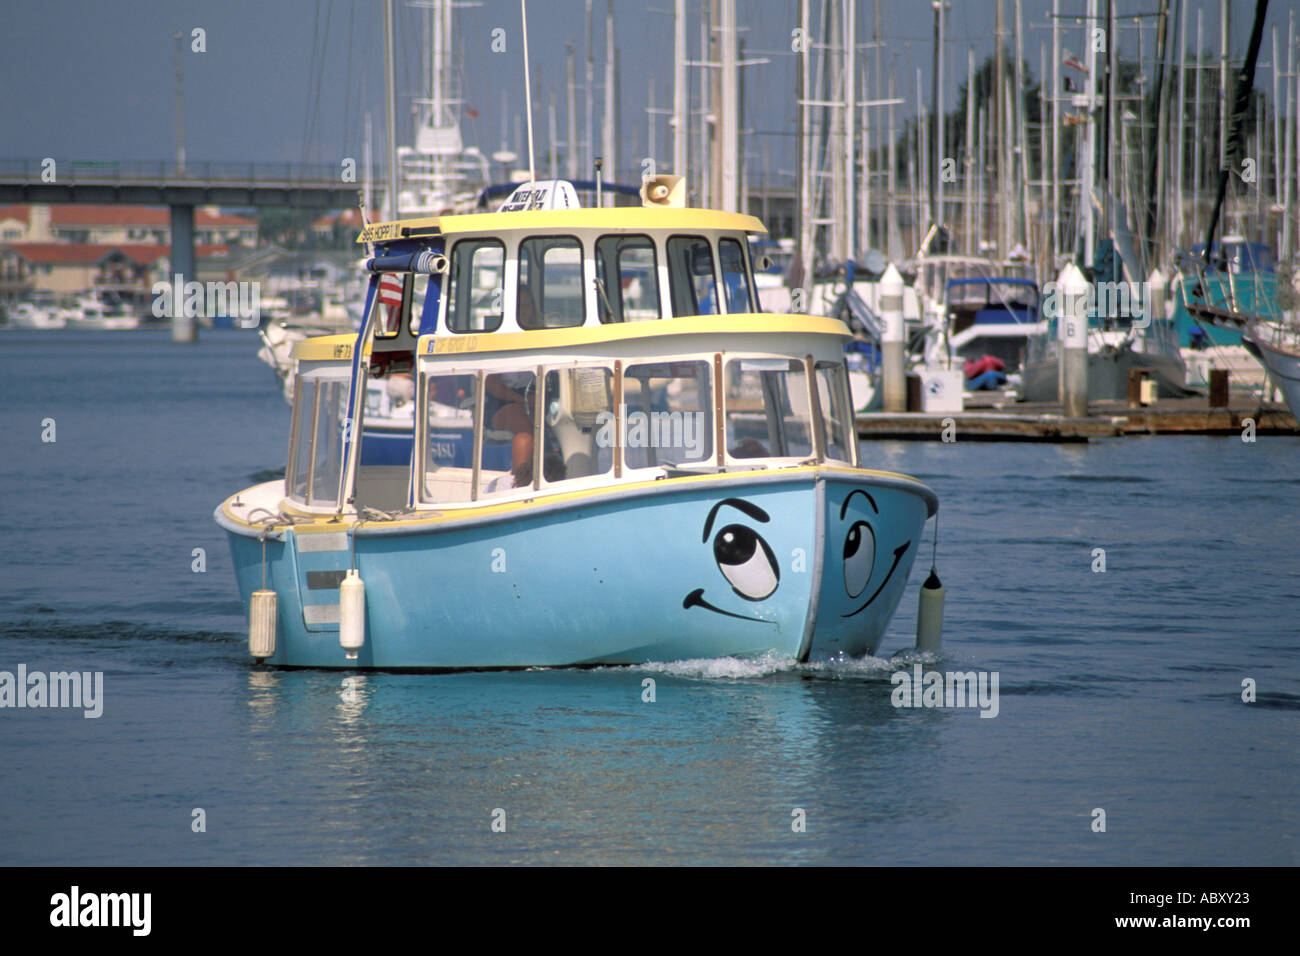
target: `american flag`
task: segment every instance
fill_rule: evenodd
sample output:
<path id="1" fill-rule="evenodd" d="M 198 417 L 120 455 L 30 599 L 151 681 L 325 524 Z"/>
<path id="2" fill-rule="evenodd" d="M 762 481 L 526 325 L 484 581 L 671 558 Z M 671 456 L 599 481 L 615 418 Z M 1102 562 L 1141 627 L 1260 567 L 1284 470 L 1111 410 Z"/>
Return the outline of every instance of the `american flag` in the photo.
<path id="1" fill-rule="evenodd" d="M 402 276 L 392 273 L 382 273 L 380 279 L 378 295 L 380 305 L 387 307 L 387 313 L 383 331 L 389 333 L 396 332 L 399 326 L 404 284 Z"/>

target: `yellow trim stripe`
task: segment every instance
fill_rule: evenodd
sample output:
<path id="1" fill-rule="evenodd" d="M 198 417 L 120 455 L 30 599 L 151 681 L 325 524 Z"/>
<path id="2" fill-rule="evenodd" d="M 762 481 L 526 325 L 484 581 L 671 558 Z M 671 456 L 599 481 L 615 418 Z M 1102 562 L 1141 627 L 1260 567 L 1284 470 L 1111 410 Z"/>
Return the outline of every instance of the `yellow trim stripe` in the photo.
<path id="1" fill-rule="evenodd" d="M 704 209 L 650 207 L 613 207 L 526 211 L 503 213 L 494 212 L 410 219 L 371 224 L 364 228 L 357 239 L 358 243 L 386 241 L 402 238 L 402 231 L 438 230 L 438 234 L 449 236 L 473 233 L 498 233 L 517 230 L 609 229 L 625 232 L 651 230 L 679 230 L 695 232 L 703 230 L 733 231 L 766 234 L 767 230 L 760 220 L 749 215 Z"/>
<path id="2" fill-rule="evenodd" d="M 678 335 L 707 334 L 800 334 L 827 335 L 847 338 L 851 334 L 845 324 L 838 319 L 798 314 L 760 314 L 682 317 L 641 322 L 515 332 L 426 335 L 420 337 L 416 352 L 420 357 L 477 352 L 571 348 L 577 346 Z"/>
<path id="3" fill-rule="evenodd" d="M 341 521 L 348 526 L 380 525 L 386 529 L 438 524 L 470 518 L 488 517 L 529 510 L 534 507 L 590 498 L 607 497 L 617 498 L 622 493 L 671 486 L 702 484 L 717 481 L 752 479 L 757 476 L 769 479 L 779 476 L 795 476 L 806 475 L 815 479 L 822 472 L 828 477 L 840 475 L 863 476 L 899 480 L 928 489 L 921 481 L 909 475 L 843 465 L 806 465 L 773 470 L 716 473 L 603 485 L 599 487 L 563 492 L 544 491 L 533 497 L 494 504 L 429 512 L 417 518 L 387 521 L 353 521 L 347 516 L 341 519 L 335 514 L 321 515 L 311 523 L 299 522 L 292 525 L 295 534 L 337 531 Z M 231 522 L 258 531 L 265 529 L 272 532 L 288 528 L 289 524 L 266 525 L 250 523 L 232 513 L 229 505 L 239 494 L 224 501 L 221 510 Z"/>
<path id="4" fill-rule="evenodd" d="M 293 359 L 311 361 L 351 361 L 357 333 L 345 333 L 309 337 L 295 344 L 291 352 Z M 366 355 L 371 350 L 367 342 Z"/>

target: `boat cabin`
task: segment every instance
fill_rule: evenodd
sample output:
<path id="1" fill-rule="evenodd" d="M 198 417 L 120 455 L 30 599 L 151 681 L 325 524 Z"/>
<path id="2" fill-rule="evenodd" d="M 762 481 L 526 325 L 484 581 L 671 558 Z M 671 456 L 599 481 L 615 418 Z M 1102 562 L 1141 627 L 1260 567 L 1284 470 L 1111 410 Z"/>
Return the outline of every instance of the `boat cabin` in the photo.
<path id="1" fill-rule="evenodd" d="M 499 212 L 371 224 L 360 237 L 373 248 L 365 264 L 372 274 L 362 334 L 312 338 L 296 346 L 297 376 L 284 505 L 310 513 L 357 511 L 378 514 L 481 506 L 602 485 L 663 480 L 686 474 L 779 468 L 820 462 L 859 465 L 843 346 L 849 330 L 835 319 L 758 312 L 748 238 L 766 232 L 754 217 L 671 205 L 579 209 L 566 183 L 529 183 L 515 192 Z M 415 396 L 414 429 L 404 426 L 411 453 L 404 463 L 370 464 L 358 447 L 376 438 L 363 398 L 378 380 Z"/>

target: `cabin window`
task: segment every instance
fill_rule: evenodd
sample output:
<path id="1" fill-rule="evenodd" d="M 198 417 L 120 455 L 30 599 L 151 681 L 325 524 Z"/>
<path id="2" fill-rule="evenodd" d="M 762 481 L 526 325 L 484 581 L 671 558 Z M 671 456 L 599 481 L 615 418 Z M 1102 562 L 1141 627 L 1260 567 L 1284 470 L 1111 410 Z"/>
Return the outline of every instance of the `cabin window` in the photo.
<path id="1" fill-rule="evenodd" d="M 447 315 L 447 328 L 455 333 L 490 332 L 500 327 L 502 321 L 505 253 L 503 244 L 494 239 L 471 239 L 458 241 L 453 248 L 450 270 Z"/>
<path id="2" fill-rule="evenodd" d="M 842 363 L 821 361 L 816 363 L 817 388 L 823 431 L 826 458 L 850 463 L 854 461 L 853 450 L 856 434 L 849 398 L 846 370 Z"/>
<path id="3" fill-rule="evenodd" d="M 334 505 L 338 502 L 343 470 L 343 442 L 345 425 L 348 421 L 348 400 L 351 376 L 348 368 L 314 370 L 296 376 L 294 391 L 295 399 L 286 486 L 289 497 L 306 505 Z"/>
<path id="4" fill-rule="evenodd" d="M 728 314 L 741 314 L 755 312 L 750 285 L 745 263 L 745 252 L 740 242 L 734 239 L 725 238 L 719 241 L 719 254 L 726 297 Z"/>
<path id="5" fill-rule="evenodd" d="M 422 500 L 441 503 L 469 502 L 473 498 L 472 489 L 475 414 L 478 398 L 478 375 L 470 374 L 431 374 L 425 377 L 424 468 Z"/>
<path id="6" fill-rule="evenodd" d="M 597 276 L 600 282 L 597 293 L 599 314 L 601 323 L 613 323 L 660 318 L 657 264 L 654 243 L 649 237 L 640 235 L 606 236 L 599 239 L 596 245 Z"/>
<path id="7" fill-rule="evenodd" d="M 732 359 L 727 363 L 725 400 L 727 453 L 733 459 L 776 457 L 809 458 L 813 453 L 810 403 L 804 364 L 793 359 Z"/>
<path id="8" fill-rule="evenodd" d="M 667 249 L 673 312 L 675 316 L 688 316 L 717 314 L 719 310 L 712 251 L 709 242 L 702 237 L 679 237 L 668 239 Z"/>
<path id="9" fill-rule="evenodd" d="M 709 363 L 702 361 L 681 361 L 627 366 L 623 374 L 624 436 L 624 460 L 628 468 L 654 467 L 709 459 L 713 456 L 711 398 Z"/>
<path id="10" fill-rule="evenodd" d="M 479 472 L 479 498 L 534 485 L 533 460 L 537 397 L 536 374 L 532 371 L 513 372 L 487 372 L 484 378 L 484 419 Z"/>
<path id="11" fill-rule="evenodd" d="M 571 479 L 604 474 L 611 472 L 616 435 L 612 370 L 602 367 L 553 369 L 546 373 L 544 402 L 545 416 L 542 457 L 543 479 L 546 484 Z"/>
<path id="12" fill-rule="evenodd" d="M 583 284 L 582 245 L 575 237 L 536 237 L 520 241 L 518 260 L 517 318 L 519 327 L 526 330 L 577 327 L 585 322 L 585 292 Z"/>

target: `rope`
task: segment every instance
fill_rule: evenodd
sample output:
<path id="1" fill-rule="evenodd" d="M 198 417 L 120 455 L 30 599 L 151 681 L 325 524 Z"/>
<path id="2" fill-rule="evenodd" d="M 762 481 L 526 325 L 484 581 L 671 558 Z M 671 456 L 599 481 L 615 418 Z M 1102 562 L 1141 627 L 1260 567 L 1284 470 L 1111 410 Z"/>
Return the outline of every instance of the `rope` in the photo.
<path id="1" fill-rule="evenodd" d="M 937 569 L 937 540 L 939 528 L 939 522 L 940 516 L 938 511 L 936 511 L 935 518 L 935 522 L 932 547 L 932 573 Z"/>

